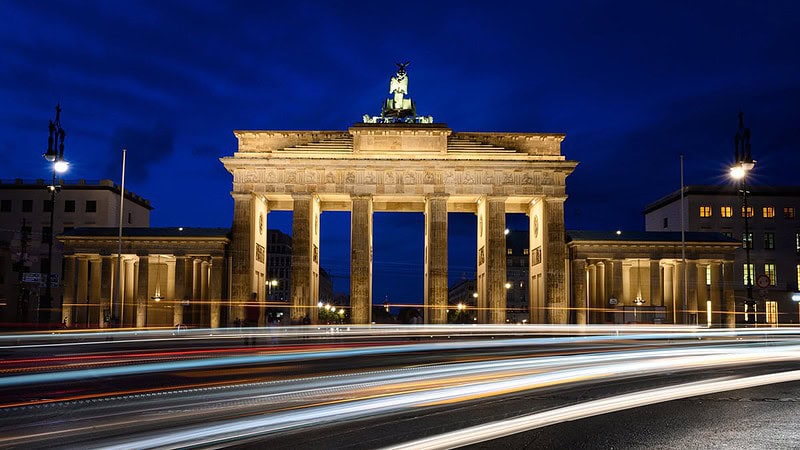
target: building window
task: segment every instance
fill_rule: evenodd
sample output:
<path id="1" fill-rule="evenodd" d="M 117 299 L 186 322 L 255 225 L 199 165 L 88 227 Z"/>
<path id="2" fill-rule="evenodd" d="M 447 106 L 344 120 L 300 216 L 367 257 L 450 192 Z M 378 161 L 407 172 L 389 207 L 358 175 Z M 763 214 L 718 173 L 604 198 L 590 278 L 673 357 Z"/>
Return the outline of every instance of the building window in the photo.
<path id="1" fill-rule="evenodd" d="M 751 264 L 743 264 L 743 283 L 745 286 L 750 285 L 751 287 L 754 283 L 754 266 L 751 262 Z"/>
<path id="2" fill-rule="evenodd" d="M 47 226 L 42 227 L 42 231 L 41 242 L 44 243 L 49 243 L 50 241 L 52 231 L 51 227 Z"/>
<path id="3" fill-rule="evenodd" d="M 770 281 L 770 286 L 776 286 L 777 281 L 776 280 L 776 271 L 775 264 L 773 263 L 766 263 L 764 266 L 764 270 L 765 274 L 769 277 Z"/>
<path id="4" fill-rule="evenodd" d="M 52 212 L 53 206 L 53 204 L 51 200 L 45 200 L 43 203 L 43 212 L 50 213 L 48 212 Z"/>
<path id="5" fill-rule="evenodd" d="M 75 201 L 73 200 L 65 200 L 64 212 L 75 212 Z"/>
<path id="6" fill-rule="evenodd" d="M 12 208 L 12 203 L 10 199 L 5 199 L 0 201 L 0 212 L 11 212 Z"/>
<path id="7" fill-rule="evenodd" d="M 800 289 L 800 264 L 797 264 L 796 269 L 797 275 L 796 273 L 797 283 L 798 289 Z"/>
<path id="8" fill-rule="evenodd" d="M 765 301 L 765 319 L 766 323 L 771 324 L 778 324 L 778 306 L 776 301 Z"/>
<path id="9" fill-rule="evenodd" d="M 748 232 L 750 233 L 742 233 L 742 247 L 752 249 L 753 247 L 753 232 Z"/>
<path id="10" fill-rule="evenodd" d="M 720 211 L 721 217 L 725 218 L 729 218 L 732 217 L 732 211 L 734 209 L 730 206 L 721 206 Z"/>
<path id="11" fill-rule="evenodd" d="M 530 249 L 527 248 L 523 249 L 523 255 L 529 255 L 529 250 Z"/>
<path id="12" fill-rule="evenodd" d="M 765 232 L 764 235 L 764 243 L 765 249 L 770 250 L 774 250 L 775 248 L 775 233 L 773 232 Z"/>
<path id="13" fill-rule="evenodd" d="M 513 253 L 513 249 L 509 248 L 507 250 L 507 254 L 510 255 L 514 254 Z"/>
<path id="14" fill-rule="evenodd" d="M 729 231 L 725 231 L 721 233 L 723 234 L 723 235 L 730 238 L 733 238 L 733 233 Z"/>
<path id="15" fill-rule="evenodd" d="M 746 208 L 742 207 L 742 217 L 746 217 L 751 218 L 754 216 L 754 212 L 753 207 L 749 206 L 748 206 L 745 214 L 745 209 Z"/>
<path id="16" fill-rule="evenodd" d="M 87 200 L 86 202 L 85 211 L 88 213 L 93 213 L 97 211 L 97 204 L 96 200 Z"/>
<path id="17" fill-rule="evenodd" d="M 794 219 L 795 217 L 795 208 L 793 207 L 784 207 L 783 212 L 784 210 L 784 218 L 787 219 Z"/>
<path id="18" fill-rule="evenodd" d="M 132 212 L 131 214 L 129 211 L 127 220 L 128 224 L 131 224 L 132 222 Z"/>
<path id="19" fill-rule="evenodd" d="M 796 233 L 796 253 L 800 254 L 800 233 Z"/>
<path id="20" fill-rule="evenodd" d="M 763 207 L 762 210 L 762 216 L 765 218 L 774 218 L 775 216 L 775 211 L 774 207 Z"/>
<path id="21" fill-rule="evenodd" d="M 23 200 L 22 203 L 22 212 L 32 212 L 33 210 L 33 200 Z"/>
<path id="22" fill-rule="evenodd" d="M 701 206 L 699 207 L 700 211 L 700 217 L 703 218 L 707 217 L 711 217 L 711 206 Z"/>
<path id="23" fill-rule="evenodd" d="M 711 265 L 707 265 L 706 268 L 706 276 L 705 274 L 706 281 L 706 285 L 709 286 L 711 285 Z"/>

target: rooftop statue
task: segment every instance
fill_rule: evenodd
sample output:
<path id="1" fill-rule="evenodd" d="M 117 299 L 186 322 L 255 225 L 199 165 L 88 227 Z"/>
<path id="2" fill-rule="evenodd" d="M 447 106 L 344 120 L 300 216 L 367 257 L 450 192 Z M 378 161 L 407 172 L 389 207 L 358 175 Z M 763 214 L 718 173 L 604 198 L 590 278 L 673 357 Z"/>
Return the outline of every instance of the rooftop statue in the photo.
<path id="1" fill-rule="evenodd" d="M 380 116 L 370 116 L 365 114 L 363 118 L 364 123 L 433 123 L 433 118 L 430 116 L 417 116 L 415 103 L 408 95 L 408 82 L 409 80 L 406 68 L 411 62 L 396 63 L 398 68 L 396 73 L 390 80 L 389 92 L 392 97 L 385 99 Z"/>

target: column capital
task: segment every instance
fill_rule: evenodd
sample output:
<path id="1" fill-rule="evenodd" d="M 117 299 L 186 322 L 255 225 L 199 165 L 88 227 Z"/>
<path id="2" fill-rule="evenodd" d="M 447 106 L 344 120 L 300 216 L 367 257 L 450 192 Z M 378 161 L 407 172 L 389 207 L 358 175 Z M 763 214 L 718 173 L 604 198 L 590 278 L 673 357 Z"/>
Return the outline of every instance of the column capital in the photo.
<path id="1" fill-rule="evenodd" d="M 248 201 L 252 199 L 255 195 L 254 193 L 250 192 L 236 192 L 234 191 L 230 193 L 230 194 L 234 201 Z"/>
<path id="2" fill-rule="evenodd" d="M 546 196 L 542 199 L 546 202 L 551 203 L 561 202 L 562 203 L 566 201 L 567 200 L 567 196 L 565 195 L 563 196 Z"/>
<path id="3" fill-rule="evenodd" d="M 373 200 L 374 195 L 372 194 L 367 193 L 363 194 L 350 194 L 351 200 Z"/>

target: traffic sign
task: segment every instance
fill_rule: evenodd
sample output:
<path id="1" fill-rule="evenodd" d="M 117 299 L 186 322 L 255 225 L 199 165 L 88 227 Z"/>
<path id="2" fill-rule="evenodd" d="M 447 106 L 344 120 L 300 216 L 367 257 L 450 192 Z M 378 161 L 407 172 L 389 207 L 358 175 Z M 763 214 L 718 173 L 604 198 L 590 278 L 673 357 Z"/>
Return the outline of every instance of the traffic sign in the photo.
<path id="1" fill-rule="evenodd" d="M 41 273 L 31 273 L 25 272 L 27 273 L 23 273 L 23 277 L 22 281 L 28 283 L 36 283 L 40 282 L 41 277 Z"/>
<path id="2" fill-rule="evenodd" d="M 757 277 L 756 284 L 759 288 L 766 289 L 770 284 L 770 278 L 767 274 L 762 274 Z"/>

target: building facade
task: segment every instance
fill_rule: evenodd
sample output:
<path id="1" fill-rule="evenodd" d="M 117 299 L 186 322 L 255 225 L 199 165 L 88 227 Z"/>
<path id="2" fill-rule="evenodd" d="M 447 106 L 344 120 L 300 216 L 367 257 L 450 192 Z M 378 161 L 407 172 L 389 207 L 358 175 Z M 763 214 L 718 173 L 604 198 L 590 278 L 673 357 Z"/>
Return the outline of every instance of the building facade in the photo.
<path id="1" fill-rule="evenodd" d="M 741 243 L 720 233 L 686 232 L 685 260 L 680 232 L 631 232 L 567 231 L 567 246 L 569 250 L 571 323 L 582 324 L 613 324 L 646 323 L 688 324 L 722 327 L 735 327 L 737 314 L 734 304 L 734 254 Z"/>
<path id="2" fill-rule="evenodd" d="M 749 186 L 748 209 L 744 210 L 740 188 L 732 186 L 708 186 L 692 185 L 685 188 L 683 204 L 687 231 L 716 231 L 739 240 L 741 249 L 736 252 L 733 269 L 736 304 L 739 311 L 743 311 L 746 297 L 746 284 L 747 274 L 745 245 L 750 245 L 750 272 L 760 323 L 798 323 L 798 305 L 791 300 L 791 294 L 797 292 L 800 278 L 800 187 Z M 645 210 L 645 223 L 647 231 L 681 231 L 681 204 L 680 191 L 676 191 L 648 205 Z M 749 235 L 745 235 L 744 213 L 748 215 Z M 755 285 L 761 276 L 769 282 L 762 286 Z"/>
<path id="3" fill-rule="evenodd" d="M 8 243 L 11 256 L 11 264 L 0 264 L 5 285 L 0 285 L 0 304 L 5 304 L 0 312 L 3 321 L 14 323 L 33 323 L 37 321 L 40 298 L 45 295 L 46 287 L 44 279 L 48 271 L 55 275 L 51 283 L 53 302 L 50 322 L 60 320 L 62 288 L 61 277 L 63 273 L 61 244 L 54 238 L 52 252 L 52 268 L 48 257 L 50 238 L 79 227 L 113 227 L 119 224 L 120 187 L 109 180 L 93 182 L 84 180 L 72 181 L 60 180 L 60 188 L 55 197 L 55 207 L 52 215 L 54 227 L 51 231 L 51 194 L 44 180 L 29 181 L 18 179 L 0 181 L 0 240 Z M 151 205 L 148 201 L 126 190 L 124 201 L 123 227 L 149 227 Z M 40 274 L 38 278 L 23 278 L 23 274 Z"/>

